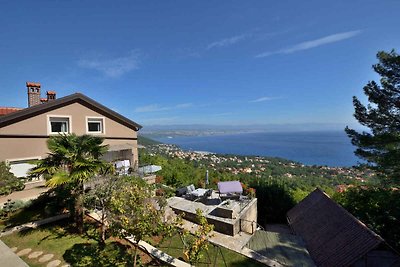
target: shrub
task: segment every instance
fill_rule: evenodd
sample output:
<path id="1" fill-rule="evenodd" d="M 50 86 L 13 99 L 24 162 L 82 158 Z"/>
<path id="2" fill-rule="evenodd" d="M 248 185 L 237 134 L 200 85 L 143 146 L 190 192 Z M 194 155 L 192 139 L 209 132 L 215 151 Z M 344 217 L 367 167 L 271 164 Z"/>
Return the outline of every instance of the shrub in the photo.
<path id="1" fill-rule="evenodd" d="M 251 183 L 251 187 L 255 189 L 256 196 L 258 200 L 257 202 L 258 214 L 258 221 L 261 225 L 265 225 L 267 223 L 286 223 L 286 213 L 296 204 L 289 190 L 286 185 L 282 183 L 272 179 L 259 179 Z"/>
<path id="2" fill-rule="evenodd" d="M 17 178 L 14 174 L 10 172 L 10 167 L 4 162 L 0 162 L 0 195 L 7 195 L 15 191 L 23 190 L 25 186 L 24 185 L 23 181 Z"/>
<path id="3" fill-rule="evenodd" d="M 399 225 L 400 219 L 400 190 L 393 188 L 371 188 L 353 187 L 344 192 L 335 194 L 333 198 L 347 210 L 380 235 L 393 247 L 398 250 L 400 249 L 400 229 Z"/>
<path id="4" fill-rule="evenodd" d="M 9 216 L 10 215 L 19 209 L 20 209 L 30 204 L 30 202 L 25 202 L 21 200 L 17 200 L 13 201 L 10 199 L 9 198 L 5 204 L 4 204 L 2 209 L 0 209 L 0 217 L 3 218 L 8 218 Z"/>

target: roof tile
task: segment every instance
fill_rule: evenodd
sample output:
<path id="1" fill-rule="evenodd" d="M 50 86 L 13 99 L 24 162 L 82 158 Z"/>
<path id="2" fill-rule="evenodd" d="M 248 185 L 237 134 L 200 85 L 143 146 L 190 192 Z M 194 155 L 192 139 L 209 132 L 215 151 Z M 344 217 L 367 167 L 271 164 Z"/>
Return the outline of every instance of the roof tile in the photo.
<path id="1" fill-rule="evenodd" d="M 287 213 L 289 223 L 296 234 L 300 235 L 306 242 L 308 251 L 318 266 L 348 266 L 352 264 L 365 254 L 384 242 L 382 238 L 371 230 L 364 224 L 331 199 L 323 191 L 316 189 Z"/>
<path id="2" fill-rule="evenodd" d="M 0 116 L 7 115 L 7 114 L 15 112 L 20 110 L 23 108 L 7 107 L 0 107 Z"/>

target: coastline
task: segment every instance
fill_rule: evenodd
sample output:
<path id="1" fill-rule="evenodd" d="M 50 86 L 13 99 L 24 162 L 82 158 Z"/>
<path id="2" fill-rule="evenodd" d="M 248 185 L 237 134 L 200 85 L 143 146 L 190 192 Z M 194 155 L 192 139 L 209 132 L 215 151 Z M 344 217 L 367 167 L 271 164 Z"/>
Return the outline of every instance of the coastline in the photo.
<path id="1" fill-rule="evenodd" d="M 259 132 L 230 134 L 201 136 L 182 136 L 171 138 L 153 138 L 156 140 L 168 144 L 174 144 L 185 150 L 194 151 L 204 151 L 222 155 L 227 154 L 245 156 L 257 156 L 276 157 L 302 163 L 306 165 L 315 165 L 337 167 L 350 167 L 356 165 L 359 160 L 354 154 L 355 149 L 352 145 L 346 134 L 342 131 L 315 131 L 311 132 L 304 131 L 300 132 Z"/>

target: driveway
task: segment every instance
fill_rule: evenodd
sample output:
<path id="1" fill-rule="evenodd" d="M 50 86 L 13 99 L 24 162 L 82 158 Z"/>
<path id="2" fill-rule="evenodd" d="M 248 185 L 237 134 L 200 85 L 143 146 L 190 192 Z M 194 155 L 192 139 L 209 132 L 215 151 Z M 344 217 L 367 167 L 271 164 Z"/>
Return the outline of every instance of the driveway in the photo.
<path id="1" fill-rule="evenodd" d="M 26 184 L 26 189 L 19 191 L 14 192 L 9 195 L 3 196 L 0 197 L 0 207 L 2 207 L 10 198 L 13 202 L 15 200 L 19 200 L 26 201 L 37 198 L 40 194 L 49 190 L 49 188 L 44 186 L 44 181 L 40 182 L 38 182 L 30 183 Z"/>

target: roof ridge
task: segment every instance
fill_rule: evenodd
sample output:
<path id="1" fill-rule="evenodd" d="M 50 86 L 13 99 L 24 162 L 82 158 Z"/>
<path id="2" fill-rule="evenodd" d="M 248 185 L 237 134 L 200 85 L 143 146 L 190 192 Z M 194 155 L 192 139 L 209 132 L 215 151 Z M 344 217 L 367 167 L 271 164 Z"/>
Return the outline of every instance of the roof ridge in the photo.
<path id="1" fill-rule="evenodd" d="M 143 127 L 141 125 L 118 113 L 103 105 L 96 101 L 81 93 L 75 93 L 47 102 L 19 110 L 0 117 L 0 127 L 2 127 L 45 112 L 71 103 L 76 101 L 77 102 L 82 101 L 86 103 L 91 106 L 98 111 L 108 114 L 112 118 L 129 127 L 137 131 Z"/>

